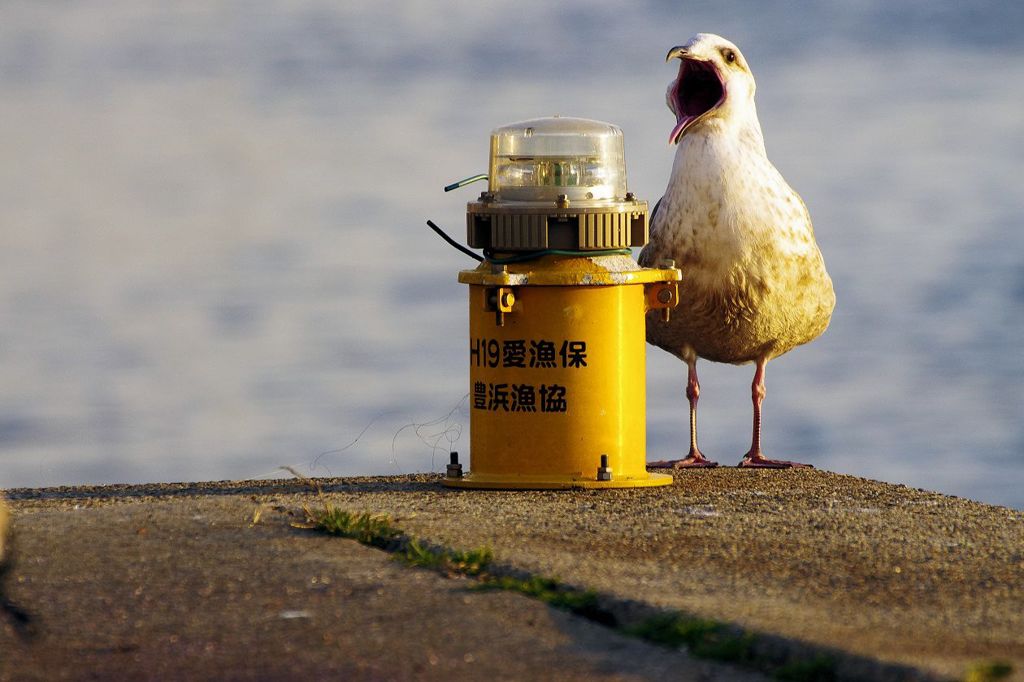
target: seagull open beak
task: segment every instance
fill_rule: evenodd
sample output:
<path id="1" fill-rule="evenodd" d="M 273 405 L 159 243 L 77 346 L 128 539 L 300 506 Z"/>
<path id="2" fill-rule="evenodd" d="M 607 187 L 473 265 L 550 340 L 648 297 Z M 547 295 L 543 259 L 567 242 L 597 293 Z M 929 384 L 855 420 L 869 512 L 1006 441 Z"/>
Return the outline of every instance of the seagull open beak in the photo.
<path id="1" fill-rule="evenodd" d="M 670 133 L 669 144 L 677 144 L 686 131 L 706 114 L 722 104 L 726 97 L 726 86 L 713 62 L 694 56 L 687 46 L 677 46 L 668 51 L 666 62 L 676 57 L 681 60 L 678 77 L 672 85 L 670 95 L 678 121 Z"/>

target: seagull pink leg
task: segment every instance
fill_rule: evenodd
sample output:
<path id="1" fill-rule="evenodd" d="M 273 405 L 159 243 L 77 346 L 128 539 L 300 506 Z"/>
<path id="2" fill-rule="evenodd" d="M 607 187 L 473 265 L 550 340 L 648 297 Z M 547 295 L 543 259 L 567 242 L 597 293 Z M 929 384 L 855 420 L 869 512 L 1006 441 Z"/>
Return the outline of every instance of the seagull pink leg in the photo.
<path id="1" fill-rule="evenodd" d="M 764 380 L 765 368 L 767 361 L 766 357 L 757 361 L 755 374 L 752 384 L 753 418 L 753 431 L 751 448 L 738 466 L 746 468 L 769 468 L 773 469 L 792 468 L 814 468 L 810 465 L 782 460 L 765 459 L 760 446 L 761 416 L 761 406 L 766 393 Z"/>
<path id="2" fill-rule="evenodd" d="M 708 460 L 700 451 L 697 445 L 696 418 L 696 411 L 700 390 L 696 369 L 696 360 L 688 361 L 688 378 L 686 392 L 690 409 L 690 450 L 688 456 L 682 459 L 653 462 L 647 466 L 679 469 L 686 468 L 708 468 L 718 466 L 716 462 Z"/>

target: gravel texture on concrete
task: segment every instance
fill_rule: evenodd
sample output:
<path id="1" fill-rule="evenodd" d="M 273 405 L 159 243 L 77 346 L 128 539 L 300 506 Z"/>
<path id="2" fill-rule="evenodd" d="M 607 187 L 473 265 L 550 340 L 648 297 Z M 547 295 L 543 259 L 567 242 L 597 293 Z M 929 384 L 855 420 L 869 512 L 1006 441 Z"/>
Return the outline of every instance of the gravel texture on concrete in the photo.
<path id="1" fill-rule="evenodd" d="M 471 590 L 471 580 L 403 566 L 384 552 L 353 541 L 290 527 L 295 518 L 277 504 L 265 504 L 268 495 L 296 507 L 311 497 L 306 489 L 299 495 L 278 495 L 273 484 L 254 496 L 227 485 L 180 488 L 169 498 L 158 485 L 137 489 L 75 489 L 16 501 L 16 558 L 6 585 L 7 598 L 32 615 L 33 637 L 20 636 L 12 622 L 0 622 L 0 680 L 117 679 L 261 680 L 322 679 L 367 680 L 465 679 L 496 680 L 760 680 L 759 674 L 702 661 L 627 636 L 512 592 Z"/>
<path id="2" fill-rule="evenodd" d="M 22 642 L 9 624 L 0 629 L 0 676 L 45 678 L 130 671 L 138 678 L 168 674 L 245 679 L 334 673 L 366 678 L 463 677 L 665 679 L 727 679 L 748 674 L 633 640 L 515 594 L 467 591 L 463 580 L 400 566 L 379 551 L 289 526 L 301 504 L 318 504 L 308 485 L 294 480 L 10 490 L 17 564 L 8 572 L 7 596 L 37 616 L 41 635 Z M 723 469 L 675 472 L 676 482 L 665 488 L 593 491 L 459 491 L 443 488 L 437 475 L 318 480 L 327 500 L 341 508 L 387 514 L 409 535 L 462 550 L 488 545 L 501 565 L 563 580 L 608 596 L 721 620 L 790 641 L 915 668 L 927 676 L 958 678 L 975 662 L 1005 661 L 1024 672 L 1024 512 L 908 488 L 815 470 L 761 471 Z"/>

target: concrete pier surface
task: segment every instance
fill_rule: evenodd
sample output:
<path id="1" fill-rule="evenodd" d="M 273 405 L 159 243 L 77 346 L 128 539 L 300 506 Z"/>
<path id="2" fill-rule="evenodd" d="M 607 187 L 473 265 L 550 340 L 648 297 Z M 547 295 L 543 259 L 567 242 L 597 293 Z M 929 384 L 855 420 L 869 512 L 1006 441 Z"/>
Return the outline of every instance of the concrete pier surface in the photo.
<path id="1" fill-rule="evenodd" d="M 323 504 L 306 482 L 287 480 L 7 490 L 13 528 L 13 560 L 4 577 L 4 596 L 31 619 L 20 629 L 13 613 L 0 613 L 0 679 L 764 679 L 756 670 L 692 657 L 685 651 L 653 644 L 516 592 L 473 589 L 474 579 L 405 566 L 381 550 L 295 526 L 303 507 Z M 491 548 L 498 569 L 549 577 L 595 593 L 612 608 L 663 609 L 736 625 L 773 646 L 839 661 L 822 677 L 858 679 L 959 679 L 993 669 L 1024 680 L 1024 512 L 817 470 L 753 471 L 723 468 L 675 473 L 675 484 L 662 488 L 594 491 L 457 491 L 444 488 L 435 475 L 317 480 L 326 500 L 340 509 L 387 514 L 404 533 L 434 545 L 459 549 Z"/>

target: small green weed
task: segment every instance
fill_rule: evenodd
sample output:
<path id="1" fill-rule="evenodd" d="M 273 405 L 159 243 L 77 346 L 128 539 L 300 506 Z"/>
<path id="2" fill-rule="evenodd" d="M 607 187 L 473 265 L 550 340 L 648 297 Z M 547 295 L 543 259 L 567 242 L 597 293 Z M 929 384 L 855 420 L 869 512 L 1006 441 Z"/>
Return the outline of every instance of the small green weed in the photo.
<path id="1" fill-rule="evenodd" d="M 323 508 L 314 511 L 307 503 L 302 506 L 305 517 L 304 522 L 291 524 L 296 527 L 319 530 L 331 534 L 356 540 L 361 543 L 387 550 L 402 534 L 400 530 L 391 525 L 390 517 L 383 515 L 376 515 L 365 512 L 351 512 L 337 508 L 326 499 L 320 486 L 316 481 L 307 477 L 290 467 L 282 467 L 311 487 L 316 493 Z M 254 514 L 253 525 L 258 521 L 258 516 Z"/>
<path id="2" fill-rule="evenodd" d="M 489 548 L 485 547 L 464 551 L 448 549 L 440 549 L 423 546 L 417 539 L 411 539 L 397 556 L 398 559 L 411 566 L 450 572 L 470 576 L 477 576 L 483 574 L 492 562 L 493 554 Z"/>
<path id="3" fill-rule="evenodd" d="M 497 589 L 517 592 L 540 600 L 554 607 L 566 610 L 607 626 L 615 626 L 617 622 L 614 614 L 601 607 L 596 592 L 572 588 L 564 585 L 555 579 L 538 576 L 532 576 L 526 579 L 503 576 L 501 577 L 489 577 L 479 585 L 478 589 Z"/>
<path id="4" fill-rule="evenodd" d="M 1013 672 L 1013 666 L 1009 663 L 1002 661 L 988 661 L 972 664 L 967 670 L 964 678 L 964 682 L 995 682 L 1009 677 Z"/>
<path id="5" fill-rule="evenodd" d="M 654 616 L 636 625 L 624 629 L 627 634 L 650 641 L 672 647 L 684 646 L 697 657 L 737 663 L 750 662 L 753 658 L 752 646 L 753 636 L 748 633 L 735 633 L 724 624 L 716 621 L 692 617 L 677 613 L 668 613 Z"/>
<path id="6" fill-rule="evenodd" d="M 325 509 L 314 513 L 306 507 L 305 511 L 308 519 L 318 529 L 331 534 L 353 539 L 363 544 L 384 548 L 401 534 L 399 530 L 392 526 L 389 517 L 381 515 L 375 515 L 365 512 L 355 513 L 339 509 L 325 503 Z"/>

